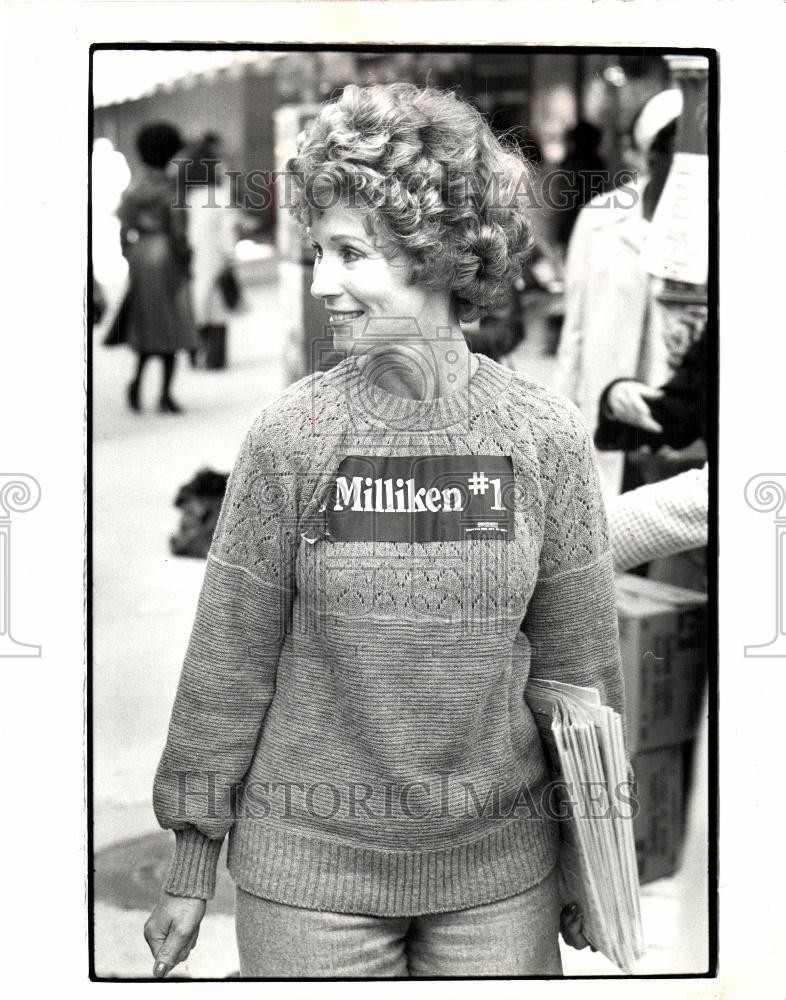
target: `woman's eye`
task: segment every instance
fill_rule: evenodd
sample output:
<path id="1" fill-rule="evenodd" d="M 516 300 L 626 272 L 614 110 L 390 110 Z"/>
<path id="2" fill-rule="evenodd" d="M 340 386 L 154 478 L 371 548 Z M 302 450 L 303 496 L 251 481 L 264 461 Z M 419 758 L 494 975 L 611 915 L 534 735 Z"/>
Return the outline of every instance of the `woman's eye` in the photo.
<path id="1" fill-rule="evenodd" d="M 342 260 L 349 263 L 359 259 L 362 255 L 350 247 L 340 247 L 340 253 Z"/>

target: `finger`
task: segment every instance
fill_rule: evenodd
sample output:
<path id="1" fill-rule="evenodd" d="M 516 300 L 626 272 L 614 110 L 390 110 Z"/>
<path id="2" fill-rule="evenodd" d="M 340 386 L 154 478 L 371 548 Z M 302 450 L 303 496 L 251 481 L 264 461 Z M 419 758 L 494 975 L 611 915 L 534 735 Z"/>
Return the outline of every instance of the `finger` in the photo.
<path id="1" fill-rule="evenodd" d="M 579 924 L 571 924 L 563 933 L 563 937 L 568 945 L 577 950 L 582 950 L 587 947 L 588 942 L 583 935 Z"/>
<path id="2" fill-rule="evenodd" d="M 618 420 L 625 421 L 625 413 L 629 410 L 630 402 L 630 383 L 624 382 L 620 382 L 613 386 L 609 392 L 607 403 L 609 409 L 614 417 Z"/>
<path id="3" fill-rule="evenodd" d="M 155 956 L 156 960 L 153 972 L 155 978 L 162 978 L 170 972 L 179 962 L 179 954 L 187 942 L 185 935 L 177 930 L 171 930 Z"/>
<path id="4" fill-rule="evenodd" d="M 160 979 L 165 977 L 170 970 L 171 966 L 164 962 L 156 961 L 154 965 L 153 974 L 154 978 Z"/>
<path id="5" fill-rule="evenodd" d="M 638 398 L 635 402 L 634 416 L 629 422 L 642 429 L 656 433 L 660 433 L 662 430 L 661 426 L 654 418 L 649 408 L 642 398 Z"/>
<path id="6" fill-rule="evenodd" d="M 561 923 L 565 922 L 566 923 L 573 919 L 577 914 L 578 908 L 576 903 L 571 903 L 564 906 L 563 907 L 560 913 L 560 919 Z"/>
<path id="7" fill-rule="evenodd" d="M 190 953 L 190 948 L 186 946 L 181 950 L 176 957 L 172 967 L 174 969 L 180 966 L 185 962 L 186 962 Z"/>
<path id="8" fill-rule="evenodd" d="M 654 418 L 651 411 L 644 400 L 640 398 L 636 402 L 636 426 L 651 432 L 658 433 L 662 430 L 661 426 Z"/>
<path id="9" fill-rule="evenodd" d="M 199 932 L 199 927 L 197 927 L 180 950 L 172 963 L 170 971 L 185 962 L 186 962 L 197 940 Z"/>
<path id="10" fill-rule="evenodd" d="M 560 916 L 560 931 L 566 938 L 570 933 L 570 918 L 566 914 L 564 910 Z"/>
<path id="11" fill-rule="evenodd" d="M 182 962 L 186 961 L 196 944 L 199 932 L 198 927 L 188 940 L 184 948 L 181 952 L 178 961 Z"/>
<path id="12" fill-rule="evenodd" d="M 170 926 L 170 922 L 162 923 L 158 920 L 151 917 L 146 923 L 143 930 L 144 937 L 154 957 L 156 957 L 167 936 Z"/>
<path id="13" fill-rule="evenodd" d="M 592 942 L 584 935 L 583 918 L 582 916 L 582 925 L 580 933 L 580 936 L 583 943 L 581 947 L 583 948 L 588 946 L 592 952 L 596 952 L 597 949 Z"/>
<path id="14" fill-rule="evenodd" d="M 583 947 L 589 946 L 592 952 L 596 952 L 597 950 L 593 944 L 589 940 L 585 935 L 584 930 L 584 919 L 583 914 L 580 914 L 581 928 L 580 932 L 581 940 L 584 942 L 582 946 Z"/>
<path id="15" fill-rule="evenodd" d="M 563 937 L 567 944 L 575 949 L 580 950 L 586 947 L 588 943 L 582 934 L 583 924 L 582 917 L 574 903 L 574 905 L 563 908 L 560 917 L 560 929 Z"/>
<path id="16" fill-rule="evenodd" d="M 614 415 L 616 420 L 622 423 L 635 426 L 638 426 L 639 420 L 639 414 L 634 404 L 629 401 L 625 401 L 624 405 L 619 406 Z"/>
<path id="17" fill-rule="evenodd" d="M 658 458 L 666 462 L 675 462 L 681 460 L 680 452 L 675 450 L 669 446 L 665 445 L 658 450 Z"/>
<path id="18" fill-rule="evenodd" d="M 664 389 L 646 386 L 642 386 L 640 390 L 641 396 L 647 399 L 657 400 L 663 398 L 664 394 Z"/>
<path id="19" fill-rule="evenodd" d="M 651 414 L 649 408 L 643 397 L 637 396 L 632 398 L 630 402 L 632 412 L 636 415 L 637 419 L 642 419 Z"/>
<path id="20" fill-rule="evenodd" d="M 571 947 L 577 947 L 574 935 L 570 927 L 562 925 L 560 928 L 561 935 L 565 943 Z"/>
<path id="21" fill-rule="evenodd" d="M 574 947 L 581 948 L 586 947 L 588 943 L 583 933 L 583 921 L 580 915 L 571 924 L 570 928 L 573 939 L 577 942 Z"/>
<path id="22" fill-rule="evenodd" d="M 616 400 L 612 410 L 617 420 L 624 422 L 629 422 L 632 414 L 635 412 L 635 406 L 628 395 L 622 395 Z"/>
<path id="23" fill-rule="evenodd" d="M 662 427 L 652 416 L 650 412 L 647 415 L 643 417 L 638 425 L 643 429 L 657 434 L 662 433 Z"/>

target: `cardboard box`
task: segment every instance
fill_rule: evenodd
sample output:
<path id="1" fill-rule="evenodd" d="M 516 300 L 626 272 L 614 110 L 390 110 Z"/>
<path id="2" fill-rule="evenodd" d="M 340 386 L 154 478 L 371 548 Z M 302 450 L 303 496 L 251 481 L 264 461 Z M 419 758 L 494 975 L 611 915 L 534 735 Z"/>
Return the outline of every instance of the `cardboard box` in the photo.
<path id="1" fill-rule="evenodd" d="M 638 790 L 639 811 L 634 820 L 634 834 L 640 884 L 673 874 L 677 869 L 680 857 L 684 822 L 683 793 L 683 746 L 679 745 L 639 754 L 632 762 Z"/>
<path id="2" fill-rule="evenodd" d="M 626 701 L 627 735 L 631 754 L 684 742 L 695 735 L 706 677 L 706 595 L 633 575 L 623 574 L 616 579 L 617 606 Z"/>

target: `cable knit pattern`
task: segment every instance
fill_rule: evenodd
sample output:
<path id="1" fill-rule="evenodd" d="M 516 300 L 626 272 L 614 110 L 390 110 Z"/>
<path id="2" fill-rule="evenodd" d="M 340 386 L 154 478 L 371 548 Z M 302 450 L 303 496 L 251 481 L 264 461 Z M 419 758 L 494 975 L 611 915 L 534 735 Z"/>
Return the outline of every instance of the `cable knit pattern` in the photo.
<path id="1" fill-rule="evenodd" d="M 229 866 L 238 884 L 250 892 L 296 906 L 396 916 L 464 908 L 514 895 L 545 878 L 559 855 L 559 828 L 544 806 L 548 775 L 536 728 L 522 697 L 529 675 L 599 687 L 603 701 L 622 712 L 623 698 L 608 534 L 587 429 L 572 403 L 481 356 L 478 372 L 463 390 L 428 401 L 405 400 L 372 386 L 354 359 L 297 383 L 262 411 L 241 448 L 218 523 L 154 792 L 157 817 L 176 833 L 175 859 L 165 888 L 178 895 L 211 896 L 218 848 L 230 831 Z M 420 543 L 333 541 L 324 510 L 342 458 L 353 456 L 501 455 L 513 461 L 514 536 Z"/>

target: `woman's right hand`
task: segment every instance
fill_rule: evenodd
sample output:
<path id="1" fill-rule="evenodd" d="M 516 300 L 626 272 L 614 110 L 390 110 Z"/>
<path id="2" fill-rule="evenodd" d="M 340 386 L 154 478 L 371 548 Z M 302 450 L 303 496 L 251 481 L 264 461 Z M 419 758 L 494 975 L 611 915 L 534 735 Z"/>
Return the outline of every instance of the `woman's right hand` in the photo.
<path id="1" fill-rule="evenodd" d="M 202 899 L 175 896 L 163 891 L 161 897 L 144 926 L 144 936 L 155 959 L 153 974 L 154 978 L 163 978 L 176 966 L 187 958 L 197 941 L 200 924 L 206 909 L 206 901 Z"/>

